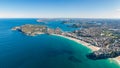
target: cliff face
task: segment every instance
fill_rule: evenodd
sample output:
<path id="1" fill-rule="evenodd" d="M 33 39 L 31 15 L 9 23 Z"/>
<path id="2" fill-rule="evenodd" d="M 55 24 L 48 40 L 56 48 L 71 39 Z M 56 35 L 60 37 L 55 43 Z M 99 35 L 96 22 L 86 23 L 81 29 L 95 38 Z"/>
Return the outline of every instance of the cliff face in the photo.
<path id="1" fill-rule="evenodd" d="M 104 48 L 99 49 L 101 50 L 95 51 L 94 52 L 87 55 L 88 58 L 91 59 L 95 60 L 102 59 L 112 58 L 116 57 L 120 55 L 120 48 L 114 48 L 110 49 Z"/>

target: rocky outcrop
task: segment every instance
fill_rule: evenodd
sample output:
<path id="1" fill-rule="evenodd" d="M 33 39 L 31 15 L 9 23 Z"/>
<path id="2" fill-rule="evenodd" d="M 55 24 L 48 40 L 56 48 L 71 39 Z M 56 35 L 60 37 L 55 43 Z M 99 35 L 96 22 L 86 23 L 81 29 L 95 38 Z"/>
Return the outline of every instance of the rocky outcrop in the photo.
<path id="1" fill-rule="evenodd" d="M 12 30 L 19 30 L 20 28 L 21 27 L 17 26 L 11 29 Z"/>
<path id="2" fill-rule="evenodd" d="M 102 59 L 112 58 L 116 57 L 120 55 L 120 48 L 106 49 L 108 48 L 101 48 L 100 50 L 96 51 L 94 51 L 94 52 L 87 55 L 88 58 L 91 59 L 95 60 Z"/>
<path id="3" fill-rule="evenodd" d="M 55 34 L 60 34 L 61 35 L 62 34 L 62 30 L 58 27 L 54 30 Z"/>

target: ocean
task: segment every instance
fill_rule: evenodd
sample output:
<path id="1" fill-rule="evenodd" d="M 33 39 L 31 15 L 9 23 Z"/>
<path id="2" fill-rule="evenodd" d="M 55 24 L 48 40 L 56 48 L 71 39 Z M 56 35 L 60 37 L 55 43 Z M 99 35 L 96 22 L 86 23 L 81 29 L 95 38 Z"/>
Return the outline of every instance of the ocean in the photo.
<path id="1" fill-rule="evenodd" d="M 120 68 L 120 67 L 115 61 L 111 61 L 107 59 L 101 60 L 91 60 L 86 57 L 86 54 L 90 53 L 91 51 L 90 49 L 74 41 L 70 40 L 69 39 L 57 36 L 44 34 L 35 36 L 34 37 L 30 36 L 26 36 L 26 35 L 20 32 L 16 31 L 12 31 L 11 28 L 17 26 L 19 26 L 25 24 L 36 24 L 40 25 L 41 24 L 35 21 L 38 19 L 29 19 L 25 18 L 27 19 L 0 19 L 0 68 Z M 62 22 L 56 21 L 52 21 L 47 24 L 44 25 L 47 25 L 49 27 L 54 28 L 58 27 L 58 24 L 60 28 L 65 31 L 70 31 L 75 30 L 62 24 L 59 24 Z"/>

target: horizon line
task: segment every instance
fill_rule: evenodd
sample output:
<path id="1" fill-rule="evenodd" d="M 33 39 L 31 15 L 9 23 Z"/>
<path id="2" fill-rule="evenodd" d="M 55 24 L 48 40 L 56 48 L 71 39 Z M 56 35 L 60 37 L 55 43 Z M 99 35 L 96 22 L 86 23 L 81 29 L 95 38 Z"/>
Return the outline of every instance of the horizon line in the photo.
<path id="1" fill-rule="evenodd" d="M 51 19 L 56 19 L 54 18 L 62 19 L 63 18 L 63 19 L 67 18 L 68 19 L 73 19 L 71 18 L 76 19 L 80 19 L 78 18 L 85 19 L 120 19 L 120 18 L 103 18 L 105 17 L 101 18 L 94 18 L 84 17 L 86 18 L 82 17 L 68 17 L 70 18 L 65 17 L 2 17 L 4 18 L 0 17 L 0 19 L 5 19 L 9 18 L 7 19 L 19 18 L 25 18 L 23 19 L 28 18 L 35 18 L 40 19 L 44 18 Z"/>

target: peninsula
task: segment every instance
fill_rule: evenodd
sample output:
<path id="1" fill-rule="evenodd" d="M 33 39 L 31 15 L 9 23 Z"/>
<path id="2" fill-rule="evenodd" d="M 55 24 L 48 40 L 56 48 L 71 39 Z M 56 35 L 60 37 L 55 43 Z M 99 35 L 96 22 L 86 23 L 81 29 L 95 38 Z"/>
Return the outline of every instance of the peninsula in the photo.
<path id="1" fill-rule="evenodd" d="M 62 34 L 62 30 L 59 28 L 53 29 L 46 27 L 48 26 L 38 25 L 26 24 L 21 26 L 17 26 L 11 29 L 13 30 L 17 30 L 27 35 L 32 36 L 38 35 L 41 34 L 46 34 L 44 33 L 49 34 L 60 34 L 61 35 Z"/>
<path id="2" fill-rule="evenodd" d="M 110 24 L 108 28 L 108 25 L 104 24 L 96 23 L 98 24 L 94 23 L 94 24 L 87 23 L 83 25 L 86 27 L 81 29 L 80 29 L 72 31 L 73 32 L 67 32 L 63 31 L 58 27 L 55 29 L 50 28 L 46 26 L 40 25 L 24 24 L 26 25 L 18 26 L 11 29 L 13 30 L 17 30 L 22 32 L 27 35 L 32 36 L 38 35 L 40 34 L 44 34 L 55 35 L 65 37 L 78 42 L 93 50 L 93 52 L 86 55 L 89 59 L 95 60 L 102 59 L 113 58 L 117 58 L 117 61 L 120 61 L 120 59 L 118 58 L 120 55 L 120 35 L 119 35 L 120 33 L 119 28 L 113 29 L 115 28 L 111 28 L 111 26 L 114 27 L 111 25 Z M 78 26 L 79 24 L 79 26 L 76 27 L 75 23 L 70 27 L 72 28 L 73 26 L 73 29 L 75 24 L 75 28 L 79 27 L 83 27 L 81 26 L 80 25 L 82 25 L 84 23 L 78 23 L 80 24 L 76 23 Z M 68 25 L 69 23 L 67 19 Z M 72 22 L 75 22 L 76 21 L 77 23 L 76 19 L 75 21 Z"/>

